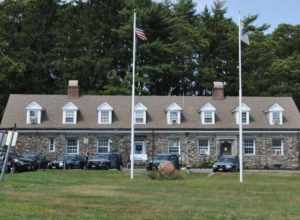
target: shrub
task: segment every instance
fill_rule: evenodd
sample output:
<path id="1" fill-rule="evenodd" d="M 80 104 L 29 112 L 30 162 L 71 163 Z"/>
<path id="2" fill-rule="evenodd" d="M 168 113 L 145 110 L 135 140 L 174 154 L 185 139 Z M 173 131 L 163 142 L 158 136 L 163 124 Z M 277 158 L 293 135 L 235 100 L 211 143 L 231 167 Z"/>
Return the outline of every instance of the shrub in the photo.
<path id="1" fill-rule="evenodd" d="M 157 170 L 151 170 L 153 171 L 148 171 L 148 173 L 147 174 L 150 179 L 157 180 L 177 180 L 184 179 L 186 177 L 187 173 L 183 171 L 176 170 L 173 172 L 168 174 L 164 173 L 161 173 Z"/>

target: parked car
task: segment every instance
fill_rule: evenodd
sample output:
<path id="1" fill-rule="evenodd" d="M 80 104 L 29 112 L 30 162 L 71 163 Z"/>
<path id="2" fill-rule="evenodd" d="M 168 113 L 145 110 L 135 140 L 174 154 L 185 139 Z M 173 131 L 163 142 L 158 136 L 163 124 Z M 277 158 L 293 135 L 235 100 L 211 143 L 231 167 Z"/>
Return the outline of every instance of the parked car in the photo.
<path id="1" fill-rule="evenodd" d="M 77 169 L 75 168 L 83 169 L 84 167 L 84 159 L 82 156 L 78 155 L 65 155 L 61 157 L 60 157 L 57 159 L 49 162 L 48 164 L 48 168 L 53 168 L 60 169 L 64 168 L 69 169 Z"/>
<path id="2" fill-rule="evenodd" d="M 27 152 L 21 155 L 22 160 L 24 160 L 32 163 L 33 168 L 34 170 L 41 169 L 45 169 L 47 168 L 48 160 L 47 161 L 46 157 L 39 153 L 31 153 Z"/>
<path id="3" fill-rule="evenodd" d="M 158 155 L 154 155 L 151 160 L 147 161 L 146 165 L 146 169 L 149 170 L 151 170 L 158 169 L 159 165 L 164 162 L 167 161 L 169 161 L 173 163 L 176 169 L 180 169 L 179 158 L 177 155 L 173 154 L 156 154 Z"/>
<path id="4" fill-rule="evenodd" d="M 121 157 L 119 154 L 115 153 L 105 153 L 101 154 L 97 154 L 88 158 L 87 167 L 89 169 L 116 169 L 120 170 L 122 166 L 122 162 Z"/>
<path id="5" fill-rule="evenodd" d="M 237 156 L 221 156 L 213 165 L 213 170 L 214 172 L 221 171 L 238 171 L 239 169 L 239 160 Z"/>

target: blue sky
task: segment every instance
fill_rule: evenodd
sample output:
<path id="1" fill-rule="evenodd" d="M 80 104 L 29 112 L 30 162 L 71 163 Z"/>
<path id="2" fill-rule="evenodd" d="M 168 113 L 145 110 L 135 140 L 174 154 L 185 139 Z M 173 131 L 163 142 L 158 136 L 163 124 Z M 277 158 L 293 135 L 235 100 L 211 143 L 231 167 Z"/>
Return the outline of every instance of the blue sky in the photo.
<path id="1" fill-rule="evenodd" d="M 258 14 L 259 16 L 258 20 L 257 20 L 256 24 L 261 24 L 266 23 L 271 25 L 269 32 L 273 30 L 278 24 L 283 23 L 296 24 L 300 24 L 300 0 L 227 0 L 226 5 L 228 9 L 227 15 L 233 18 L 236 22 L 238 19 L 238 11 L 240 10 L 242 17 L 251 14 Z M 205 5 L 211 6 L 214 0 L 193 0 L 197 5 L 199 11 L 202 11 Z"/>

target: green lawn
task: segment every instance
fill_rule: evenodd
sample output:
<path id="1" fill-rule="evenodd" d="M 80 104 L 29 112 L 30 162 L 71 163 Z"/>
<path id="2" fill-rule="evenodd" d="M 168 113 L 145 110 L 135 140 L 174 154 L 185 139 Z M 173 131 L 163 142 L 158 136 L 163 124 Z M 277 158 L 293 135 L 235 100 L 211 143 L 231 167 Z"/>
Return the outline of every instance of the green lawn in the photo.
<path id="1" fill-rule="evenodd" d="M 79 220 L 110 219 L 114 220 L 133 219 L 168 219 L 172 220 L 211 219 L 216 219 L 220 220 L 233 219 L 289 220 L 300 219 L 300 174 L 264 174 L 246 175 L 244 185 L 238 184 L 238 174 L 219 174 L 209 177 L 205 174 L 193 174 L 182 180 L 173 180 L 165 181 L 148 179 L 144 174 L 140 174 L 134 181 L 130 181 L 127 174 L 114 171 L 49 170 L 43 171 L 22 173 L 11 176 L 4 182 L 0 184 L 0 219 L 6 220 L 65 219 Z"/>

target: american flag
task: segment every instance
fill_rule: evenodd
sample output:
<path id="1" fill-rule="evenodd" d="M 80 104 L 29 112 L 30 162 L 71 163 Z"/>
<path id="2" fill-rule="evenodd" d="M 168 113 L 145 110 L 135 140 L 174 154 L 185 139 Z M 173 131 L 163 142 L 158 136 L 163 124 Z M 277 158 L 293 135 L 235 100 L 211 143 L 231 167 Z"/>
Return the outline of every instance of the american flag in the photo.
<path id="1" fill-rule="evenodd" d="M 136 28 L 136 35 L 139 39 L 143 40 L 147 40 L 147 38 L 145 34 L 143 29 L 140 28 Z"/>

